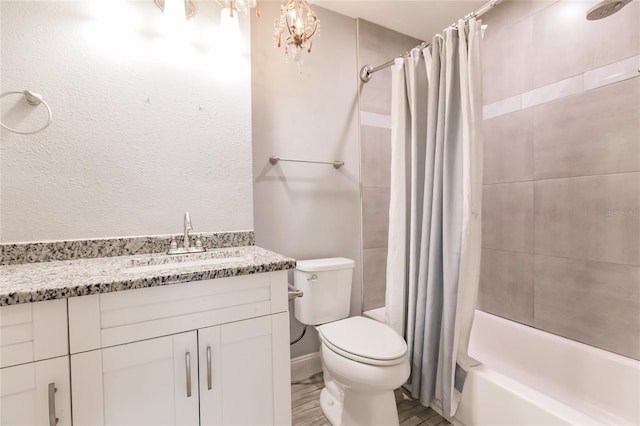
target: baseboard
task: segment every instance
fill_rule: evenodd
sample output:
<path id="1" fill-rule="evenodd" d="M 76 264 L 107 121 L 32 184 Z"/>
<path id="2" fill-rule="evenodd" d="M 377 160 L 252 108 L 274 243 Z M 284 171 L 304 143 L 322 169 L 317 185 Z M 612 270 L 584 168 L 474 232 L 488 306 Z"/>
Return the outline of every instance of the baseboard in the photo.
<path id="1" fill-rule="evenodd" d="M 306 379 L 322 371 L 321 361 L 319 352 L 316 352 L 298 357 L 291 360 L 291 380 L 294 382 Z"/>

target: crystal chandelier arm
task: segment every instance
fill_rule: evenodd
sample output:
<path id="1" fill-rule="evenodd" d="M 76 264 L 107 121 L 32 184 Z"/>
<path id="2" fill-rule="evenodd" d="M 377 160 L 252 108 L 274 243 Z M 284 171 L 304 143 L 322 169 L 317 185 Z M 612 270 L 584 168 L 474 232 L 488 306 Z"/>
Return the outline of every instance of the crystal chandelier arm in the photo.
<path id="1" fill-rule="evenodd" d="M 294 59 L 301 66 L 302 60 L 300 53 L 303 49 L 310 53 L 313 42 L 313 37 L 319 35 L 320 21 L 309 5 L 305 0 L 282 0 L 279 19 L 275 23 L 275 35 L 274 39 L 277 47 L 281 47 L 284 41 L 285 56 Z"/>

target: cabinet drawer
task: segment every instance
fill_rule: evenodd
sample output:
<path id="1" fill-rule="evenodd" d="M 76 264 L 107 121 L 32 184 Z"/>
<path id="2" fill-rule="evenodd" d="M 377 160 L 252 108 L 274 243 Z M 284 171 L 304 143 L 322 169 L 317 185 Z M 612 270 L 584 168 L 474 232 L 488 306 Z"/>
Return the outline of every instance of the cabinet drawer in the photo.
<path id="1" fill-rule="evenodd" d="M 0 368 L 61 356 L 68 355 L 67 313 L 67 299 L 56 300 L 5 306 L 0 307 Z"/>
<path id="2" fill-rule="evenodd" d="M 69 328 L 71 353 L 75 353 L 157 337 L 239 320 L 287 311 L 287 288 L 286 271 L 273 272 L 184 283 L 74 298 L 69 299 Z"/>

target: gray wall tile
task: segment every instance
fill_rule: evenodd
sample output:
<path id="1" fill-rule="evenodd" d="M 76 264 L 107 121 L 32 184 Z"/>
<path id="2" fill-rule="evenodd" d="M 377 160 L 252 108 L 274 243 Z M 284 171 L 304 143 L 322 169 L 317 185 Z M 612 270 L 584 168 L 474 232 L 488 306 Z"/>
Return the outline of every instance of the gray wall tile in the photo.
<path id="1" fill-rule="evenodd" d="M 533 20 L 529 18 L 512 27 L 503 29 L 490 27 L 486 31 L 483 46 L 482 64 L 483 70 L 483 104 L 488 104 L 525 92 L 531 85 L 531 76 L 532 54 L 531 50 L 533 33 Z M 508 60 L 508 66 L 504 63 Z"/>
<path id="2" fill-rule="evenodd" d="M 533 180 L 533 160 L 532 156 L 533 148 L 533 112 L 530 108 L 483 121 L 484 154 L 484 184 Z"/>
<path id="3" fill-rule="evenodd" d="M 538 328 L 640 360 L 640 267 L 535 255 L 535 314 L 534 325 Z"/>
<path id="4" fill-rule="evenodd" d="M 559 0 L 505 0 L 500 3 L 499 7 L 495 7 L 482 16 L 482 20 L 490 29 L 503 30 L 520 24 L 520 22 L 541 10 Z"/>
<path id="5" fill-rule="evenodd" d="M 533 33 L 535 37 L 533 43 L 533 58 L 532 67 L 533 75 L 531 88 L 535 88 L 567 78 L 581 73 L 588 69 L 587 34 L 587 22 L 585 18 L 585 13 L 588 9 L 586 2 L 560 1 L 534 15 L 533 22 Z"/>
<path id="6" fill-rule="evenodd" d="M 360 125 L 361 137 L 361 153 L 362 157 L 361 164 L 361 185 L 367 187 L 390 187 L 391 161 L 391 130 L 389 129 Z"/>
<path id="7" fill-rule="evenodd" d="M 383 306 L 386 280 L 386 253 L 387 249 L 390 171 L 390 130 L 361 125 L 361 174 L 362 196 L 363 238 L 363 303 L 364 309 L 371 309 Z M 364 20 L 358 19 L 358 70 L 367 63 L 376 66 L 384 63 L 419 44 L 418 40 Z M 360 111 L 389 115 L 391 106 L 391 73 L 389 69 L 378 72 L 367 84 L 360 83 Z"/>
<path id="8" fill-rule="evenodd" d="M 587 25 L 587 38 L 585 42 L 588 53 L 588 69 L 599 67 L 611 63 L 636 55 L 640 53 L 640 2 L 634 1 L 625 6 L 622 10 L 604 19 L 595 21 L 584 21 Z M 587 10 L 598 2 L 586 2 Z"/>
<path id="9" fill-rule="evenodd" d="M 362 190 L 363 216 L 363 249 L 387 247 L 389 223 L 389 215 L 390 193 L 389 188 L 372 188 L 364 187 Z"/>
<path id="10" fill-rule="evenodd" d="M 484 124 L 483 256 L 478 308 L 589 344 L 640 359 L 640 149 L 640 77 L 627 80 L 488 120 Z M 582 87 L 582 73 L 640 54 L 640 2 L 632 2 L 616 14 L 599 21 L 586 21 L 585 14 L 597 1 L 512 1 L 506 0 L 482 18 L 489 26 L 484 39 L 483 82 L 485 106 L 565 79 L 577 77 Z"/>
<path id="11" fill-rule="evenodd" d="M 386 274 L 387 248 L 375 248 L 373 249 L 363 249 L 363 259 L 364 271 L 363 275 L 364 295 L 364 310 L 369 310 L 385 306 Z"/>
<path id="12" fill-rule="evenodd" d="M 533 181 L 513 183 L 489 185 L 483 187 L 482 231 L 483 247 L 494 249 L 532 253 L 533 249 Z"/>
<path id="13" fill-rule="evenodd" d="M 528 325 L 532 325 L 534 317 L 533 282 L 533 254 L 518 253 L 495 250 L 482 249 L 481 273 L 477 305 L 479 309 Z"/>
<path id="14" fill-rule="evenodd" d="M 635 78 L 534 107 L 534 166 L 536 179 L 559 177 L 591 175 L 635 171 L 640 171 L 640 78 Z"/>
<path id="15" fill-rule="evenodd" d="M 421 41 L 364 20 L 358 19 L 358 26 L 359 33 L 358 70 L 367 63 L 373 66 L 380 65 L 418 45 Z M 360 83 L 360 110 L 384 114 L 390 114 L 391 102 L 391 71 L 387 69 L 379 72 L 367 83 Z"/>
<path id="16" fill-rule="evenodd" d="M 535 253 L 548 255 L 633 265 L 640 265 L 640 189 L 640 173 L 621 174 L 535 181 Z"/>
<path id="17" fill-rule="evenodd" d="M 590 22 L 585 19 L 586 13 L 596 3 L 591 1 L 560 1 L 542 10 L 534 16 L 533 25 L 533 60 L 533 88 L 538 87 L 582 73 L 587 70 L 623 59 L 638 54 L 640 40 L 638 20 L 640 15 L 637 2 L 633 2 L 617 13 L 605 19 Z"/>

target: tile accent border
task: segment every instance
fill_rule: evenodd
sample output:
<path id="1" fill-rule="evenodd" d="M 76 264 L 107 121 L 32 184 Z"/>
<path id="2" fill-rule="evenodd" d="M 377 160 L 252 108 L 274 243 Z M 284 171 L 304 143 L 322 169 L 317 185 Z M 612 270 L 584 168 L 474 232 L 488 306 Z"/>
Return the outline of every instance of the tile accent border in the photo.
<path id="1" fill-rule="evenodd" d="M 522 109 L 527 108 L 583 92 L 584 91 L 583 74 L 576 76 L 561 80 L 524 93 L 522 95 Z"/>
<path id="2" fill-rule="evenodd" d="M 483 106 L 483 116 L 484 120 L 496 117 L 520 110 L 522 109 L 522 95 L 517 95 L 494 103 Z"/>
<path id="3" fill-rule="evenodd" d="M 631 78 L 640 75 L 640 55 L 638 55 L 618 62 L 588 71 L 584 73 L 584 90 L 589 90 Z"/>
<path id="4" fill-rule="evenodd" d="M 180 240 L 184 236 L 181 234 L 169 234 L 165 235 L 124 237 L 80 240 L 67 240 L 40 242 L 10 243 L 0 244 L 0 265 L 7 265 L 94 258 L 159 253 L 166 252 L 172 239 Z M 204 247 L 208 249 L 255 245 L 255 231 L 217 232 L 205 232 L 191 234 L 200 236 Z"/>
<path id="5" fill-rule="evenodd" d="M 597 88 L 640 76 L 640 54 L 601 67 L 590 70 L 578 75 L 546 85 L 524 93 L 489 104 L 483 106 L 483 118 L 486 120 L 520 110 Z"/>
<path id="6" fill-rule="evenodd" d="M 380 114 L 371 112 L 361 111 L 361 125 L 383 128 L 387 129 L 391 129 L 391 115 Z"/>

